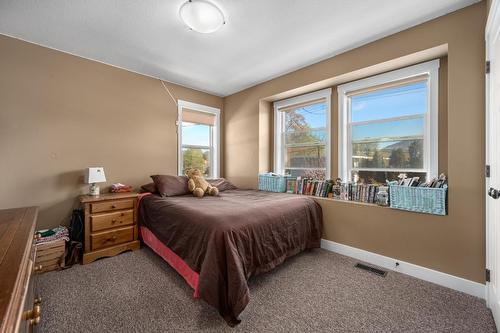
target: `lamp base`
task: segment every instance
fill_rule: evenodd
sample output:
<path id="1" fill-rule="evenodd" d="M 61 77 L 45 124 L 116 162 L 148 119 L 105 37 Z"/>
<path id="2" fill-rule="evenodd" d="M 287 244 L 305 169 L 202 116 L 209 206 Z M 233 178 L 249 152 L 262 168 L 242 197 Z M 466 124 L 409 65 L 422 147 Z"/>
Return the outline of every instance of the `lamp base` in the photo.
<path id="1" fill-rule="evenodd" d="M 89 195 L 92 196 L 99 196 L 100 194 L 100 189 L 98 185 L 95 184 L 97 183 L 92 183 L 89 188 Z"/>

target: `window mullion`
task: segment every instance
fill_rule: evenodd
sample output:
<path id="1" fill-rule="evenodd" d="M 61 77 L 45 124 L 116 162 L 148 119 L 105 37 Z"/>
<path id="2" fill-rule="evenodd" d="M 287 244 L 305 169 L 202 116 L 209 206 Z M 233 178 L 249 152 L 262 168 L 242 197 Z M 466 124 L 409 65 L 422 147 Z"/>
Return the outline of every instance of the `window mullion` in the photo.
<path id="1" fill-rule="evenodd" d="M 386 123 L 403 120 L 409 120 L 422 118 L 426 119 L 426 115 L 430 112 L 424 112 L 426 113 L 411 115 L 397 117 L 385 118 L 364 121 L 354 122 L 350 122 L 351 125 L 356 126 L 374 124 Z"/>

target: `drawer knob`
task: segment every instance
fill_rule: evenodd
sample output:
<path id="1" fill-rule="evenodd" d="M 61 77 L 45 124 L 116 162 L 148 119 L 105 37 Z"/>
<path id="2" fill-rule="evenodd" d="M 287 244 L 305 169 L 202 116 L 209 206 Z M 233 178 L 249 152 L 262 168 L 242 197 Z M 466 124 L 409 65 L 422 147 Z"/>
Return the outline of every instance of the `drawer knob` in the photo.
<path id="1" fill-rule="evenodd" d="M 106 242 L 111 241 L 115 241 L 117 239 L 116 235 L 113 235 L 113 236 L 107 239 Z"/>
<path id="2" fill-rule="evenodd" d="M 25 317 L 28 321 L 30 325 L 34 326 L 39 324 L 40 323 L 41 311 L 41 306 L 39 305 L 35 305 L 32 310 L 28 311 L 25 313 Z"/>
<path id="3" fill-rule="evenodd" d="M 40 322 L 40 316 L 36 317 L 32 319 L 29 320 L 29 324 L 32 326 L 35 326 L 39 324 Z"/>
<path id="4" fill-rule="evenodd" d="M 111 208 L 115 209 L 116 207 L 116 205 L 111 205 Z"/>
<path id="5" fill-rule="evenodd" d="M 115 222 L 116 224 L 116 219 L 113 219 L 111 222 L 114 224 Z"/>
<path id="6" fill-rule="evenodd" d="M 39 317 L 40 317 L 41 313 L 41 307 L 40 305 L 36 305 L 33 307 L 32 314 L 32 318 Z"/>

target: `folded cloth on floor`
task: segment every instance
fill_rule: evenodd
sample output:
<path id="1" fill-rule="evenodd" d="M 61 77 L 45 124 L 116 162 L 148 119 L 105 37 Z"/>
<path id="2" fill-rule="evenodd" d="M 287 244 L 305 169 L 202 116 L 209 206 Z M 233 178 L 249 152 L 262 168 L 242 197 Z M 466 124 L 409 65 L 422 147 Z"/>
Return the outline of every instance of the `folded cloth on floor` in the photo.
<path id="1" fill-rule="evenodd" d="M 35 233 L 36 237 L 36 241 L 35 239 L 36 244 L 39 244 L 46 243 L 58 240 L 63 239 L 66 241 L 69 241 L 69 232 L 67 228 L 63 226 L 59 226 L 52 229 L 46 229 L 38 231 Z"/>
<path id="2" fill-rule="evenodd" d="M 53 229 L 47 229 L 49 230 L 41 231 L 38 232 L 40 238 L 41 237 L 48 237 L 54 235 L 55 235 L 55 231 L 51 230 Z"/>

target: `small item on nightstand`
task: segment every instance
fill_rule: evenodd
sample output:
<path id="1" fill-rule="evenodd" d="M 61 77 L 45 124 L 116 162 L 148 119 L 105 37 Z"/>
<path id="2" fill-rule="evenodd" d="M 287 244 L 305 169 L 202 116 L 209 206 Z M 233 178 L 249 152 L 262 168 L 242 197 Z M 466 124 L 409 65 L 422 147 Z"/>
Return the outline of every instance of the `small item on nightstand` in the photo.
<path id="1" fill-rule="evenodd" d="M 106 180 L 103 167 L 90 167 L 86 169 L 85 182 L 90 185 L 89 190 L 89 195 L 94 196 L 99 196 L 100 192 L 99 186 L 96 184 L 99 183 L 106 182 Z"/>
<path id="2" fill-rule="evenodd" d="M 116 183 L 111 185 L 110 192 L 113 193 L 127 193 L 132 191 L 132 186 L 121 184 L 123 183 Z"/>

